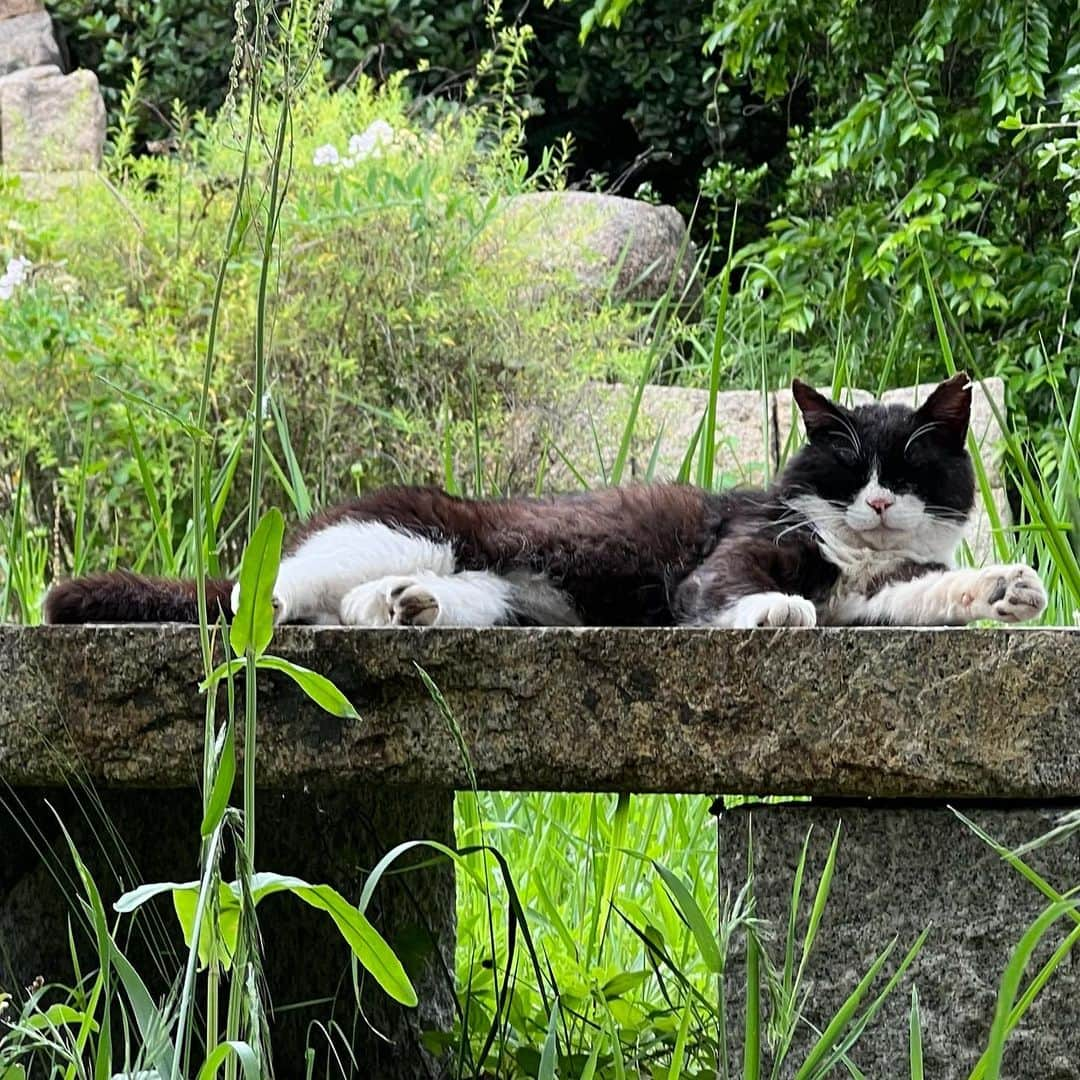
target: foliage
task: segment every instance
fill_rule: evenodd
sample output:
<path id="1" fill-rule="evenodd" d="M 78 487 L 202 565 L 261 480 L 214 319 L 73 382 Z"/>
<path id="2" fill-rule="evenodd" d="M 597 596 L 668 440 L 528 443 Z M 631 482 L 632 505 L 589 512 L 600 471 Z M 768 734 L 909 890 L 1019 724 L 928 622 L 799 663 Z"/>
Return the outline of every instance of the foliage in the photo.
<path id="1" fill-rule="evenodd" d="M 512 115 L 499 116 L 499 103 L 424 127 L 407 119 L 407 98 L 397 82 L 378 91 L 364 78 L 353 89 L 332 95 L 313 85 L 295 102 L 288 188 L 281 207 L 282 253 L 269 267 L 268 289 L 277 304 L 270 335 L 277 360 L 263 398 L 263 423 L 277 502 L 296 506 L 301 513 L 379 482 L 441 478 L 444 458 L 471 443 L 474 385 L 485 432 L 497 439 L 509 394 L 539 396 L 589 374 L 620 369 L 635 346 L 638 316 L 606 309 L 586 324 L 559 288 L 532 305 L 519 302 L 532 280 L 500 218 L 503 197 L 560 179 L 556 166 L 531 176 L 519 152 Z M 4 180 L 0 254 L 29 257 L 32 268 L 1 305 L 0 472 L 9 482 L 5 507 L 20 487 L 23 520 L 39 527 L 54 570 L 73 565 L 78 506 L 82 543 L 102 552 L 97 562 L 191 572 L 193 552 L 187 516 L 175 512 L 190 503 L 190 434 L 201 389 L 203 340 L 216 285 L 215 263 L 236 191 L 239 136 L 233 111 L 212 119 L 180 112 L 182 143 L 170 158 L 112 158 L 109 178 L 35 199 L 13 176 Z M 232 556 L 250 458 L 243 439 L 252 388 L 246 364 L 262 266 L 259 205 L 245 196 L 221 302 L 208 419 L 214 437 L 216 522 Z M 267 176 L 268 150 L 257 143 L 251 154 L 254 175 Z M 338 163 L 322 164 L 330 146 Z"/>
<path id="2" fill-rule="evenodd" d="M 1078 236 L 1067 228 L 1069 206 L 1060 186 L 1048 182 L 1038 136 L 1017 144 L 1003 131 L 1021 114 L 1038 115 L 1074 93 L 1080 59 L 1080 24 L 1074 4 L 929 0 L 898 5 L 750 4 L 717 0 L 708 24 L 718 79 L 748 79 L 781 110 L 792 94 L 807 93 L 813 102 L 811 123 L 791 131 L 789 169 L 766 236 L 737 253 L 743 284 L 736 302 L 752 318 L 760 304 L 773 343 L 819 354 L 819 372 L 835 352 L 838 331 L 858 339 L 866 371 L 879 371 L 890 351 L 896 354 L 895 376 L 903 380 L 932 365 L 935 346 L 920 260 L 925 256 L 944 300 L 962 326 L 982 371 L 1007 377 L 1011 402 L 1040 427 L 1054 414 L 1053 384 L 1074 381 L 1080 352 L 1073 281 Z"/>
<path id="3" fill-rule="evenodd" d="M 717 99 L 705 76 L 709 63 L 701 51 L 706 0 L 683 6 L 650 0 L 631 6 L 620 33 L 605 23 L 582 41 L 578 23 L 590 13 L 588 0 L 574 0 L 569 6 L 534 0 L 505 11 L 506 18 L 531 27 L 535 35 L 522 105 L 530 111 L 529 148 L 534 161 L 560 137 L 572 131 L 577 151 L 574 175 L 598 174 L 593 182 L 649 182 L 668 199 L 692 206 L 701 168 L 732 157 L 755 161 L 782 145 L 783 131 L 767 117 L 750 132 L 739 95 Z M 98 72 L 110 109 L 117 109 L 134 60 L 141 57 L 148 66 L 134 131 L 138 147 L 176 136 L 172 102 L 179 99 L 191 111 L 215 111 L 225 98 L 232 45 L 232 0 L 195 4 L 182 0 L 146 5 L 124 0 L 59 0 L 51 9 L 64 31 L 74 62 Z M 340 0 L 335 5 L 325 44 L 324 72 L 331 86 L 351 83 L 361 71 L 381 82 L 406 72 L 410 89 L 429 115 L 443 110 L 447 100 L 461 100 L 467 82 L 492 44 L 483 0 L 460 0 L 447 4 L 429 0 Z"/>

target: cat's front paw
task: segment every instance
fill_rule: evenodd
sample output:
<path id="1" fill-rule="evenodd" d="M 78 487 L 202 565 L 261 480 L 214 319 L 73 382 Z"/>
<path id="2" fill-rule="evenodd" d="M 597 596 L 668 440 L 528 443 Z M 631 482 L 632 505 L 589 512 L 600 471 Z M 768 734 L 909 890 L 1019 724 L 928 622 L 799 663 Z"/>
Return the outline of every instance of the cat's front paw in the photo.
<path id="1" fill-rule="evenodd" d="M 389 577 L 360 585 L 349 591 L 341 601 L 340 618 L 342 625 L 364 627 L 413 626 L 433 626 L 441 613 L 438 601 L 429 589 L 411 577 Z"/>
<path id="2" fill-rule="evenodd" d="M 803 597 L 775 592 L 756 594 L 742 598 L 734 606 L 730 625 L 735 628 L 796 627 L 814 627 L 817 623 L 817 613 L 814 604 Z"/>
<path id="3" fill-rule="evenodd" d="M 1047 598 L 1045 587 L 1034 570 L 1024 565 L 1015 564 L 987 567 L 980 571 L 970 601 L 973 617 L 994 619 L 1011 623 L 1027 621 L 1038 617 L 1046 608 Z"/>
<path id="4" fill-rule="evenodd" d="M 279 625 L 285 621 L 287 612 L 284 600 L 275 589 L 271 601 L 274 613 L 274 624 Z M 230 598 L 231 616 L 235 617 L 239 610 L 240 600 L 240 586 L 237 582 L 232 589 Z"/>

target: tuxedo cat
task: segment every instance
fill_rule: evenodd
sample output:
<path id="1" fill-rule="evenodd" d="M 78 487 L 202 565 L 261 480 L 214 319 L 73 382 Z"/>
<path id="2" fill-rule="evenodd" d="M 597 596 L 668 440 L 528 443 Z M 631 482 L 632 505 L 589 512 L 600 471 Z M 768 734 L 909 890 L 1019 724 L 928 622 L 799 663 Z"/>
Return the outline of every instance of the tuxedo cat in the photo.
<path id="1" fill-rule="evenodd" d="M 953 626 L 984 618 L 1019 623 L 1043 612 L 1047 596 L 1037 575 L 1024 565 L 950 569 L 974 503 L 973 468 L 965 446 L 971 403 L 970 382 L 962 373 L 939 385 L 919 409 L 873 404 L 848 410 L 797 380 L 793 389 L 808 440 L 768 490 L 737 489 L 716 494 L 681 485 L 651 485 L 541 498 L 467 501 L 434 488 L 387 488 L 331 509 L 299 530 L 281 563 L 273 596 L 277 621 L 374 627 L 407 626 L 561 625 L 762 627 L 867 624 Z M 195 584 L 146 578 L 121 571 L 59 583 L 47 595 L 45 616 L 50 623 L 196 621 Z M 238 585 L 220 580 L 208 582 L 209 611 L 230 617 L 238 605 Z"/>

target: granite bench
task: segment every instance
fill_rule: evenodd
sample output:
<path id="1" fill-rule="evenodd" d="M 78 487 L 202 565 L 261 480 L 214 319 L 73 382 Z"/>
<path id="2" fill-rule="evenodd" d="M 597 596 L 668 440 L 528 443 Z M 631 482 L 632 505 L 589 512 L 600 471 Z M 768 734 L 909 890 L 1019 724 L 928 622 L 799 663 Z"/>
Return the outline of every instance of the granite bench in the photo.
<path id="1" fill-rule="evenodd" d="M 1041 897 L 965 827 L 947 806 L 958 805 L 1008 845 L 1031 839 L 1080 798 L 1080 631 L 1043 629 L 947 630 L 359 630 L 297 627 L 278 630 L 273 651 L 329 675 L 356 706 L 360 720 L 335 719 L 312 705 L 286 679 L 260 675 L 259 866 L 331 883 L 348 896 L 358 897 L 367 869 L 396 842 L 417 837 L 453 843 L 453 793 L 475 784 L 488 789 L 810 795 L 814 801 L 723 812 L 717 817 L 720 882 L 738 888 L 746 874 L 746 815 L 753 817 L 759 915 L 784 924 L 794 863 L 812 823 L 811 859 L 820 861 L 838 819 L 845 827 L 809 1004 L 820 1020 L 894 933 L 907 943 L 931 920 L 936 928 L 912 972 L 922 999 L 928 1075 L 965 1078 L 985 1040 L 1007 954 L 1043 905 Z M 5 808 L 0 833 L 0 985 L 66 970 L 68 904 L 39 855 L 42 844 L 53 844 L 62 881 L 65 856 L 51 804 L 93 861 L 108 903 L 134 882 L 192 878 L 197 859 L 203 701 L 196 690 L 202 671 L 197 631 L 179 626 L 0 628 L 0 772 Z M 373 998 L 370 1013 L 395 1040 L 363 1043 L 375 1076 L 421 1076 L 435 1067 L 418 1047 L 421 1027 L 449 1025 L 453 1017 L 454 876 L 444 863 L 380 883 L 376 919 L 392 939 L 429 942 L 413 959 L 421 1007 L 407 1014 Z M 260 907 L 272 988 L 288 987 L 288 1001 L 324 998 L 347 966 L 341 941 L 285 900 Z M 1080 1027 L 1075 1020 L 1080 974 L 1075 962 L 1058 972 L 1015 1040 L 1024 1052 L 1007 1058 L 1011 1077 L 1080 1078 Z M 906 996 L 899 994 L 855 1057 L 869 1077 L 897 1077 L 906 1058 Z M 1032 861 L 1062 891 L 1080 883 L 1080 844 L 1038 851 Z M 280 1061 L 296 1061 L 312 1014 L 290 1009 L 273 1026 Z M 460 729 L 469 759 L 416 672 L 419 664 L 438 685 Z M 88 786 L 123 842 L 105 835 L 86 808 Z"/>

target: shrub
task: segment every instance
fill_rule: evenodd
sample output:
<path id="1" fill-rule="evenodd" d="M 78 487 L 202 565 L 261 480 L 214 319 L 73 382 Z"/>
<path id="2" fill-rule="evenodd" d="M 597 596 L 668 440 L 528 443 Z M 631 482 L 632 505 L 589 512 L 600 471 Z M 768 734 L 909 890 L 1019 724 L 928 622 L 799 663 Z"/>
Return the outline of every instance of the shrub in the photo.
<path id="1" fill-rule="evenodd" d="M 379 91 L 365 78 L 350 92 L 306 94 L 292 113 L 295 151 L 282 219 L 282 254 L 270 283 L 275 298 L 272 375 L 262 421 L 280 485 L 275 499 L 305 509 L 387 481 L 454 480 L 459 459 L 471 462 L 475 427 L 483 447 L 497 439 L 513 396 L 550 393 L 615 364 L 634 343 L 636 315 L 601 311 L 589 318 L 557 289 L 525 304 L 529 273 L 508 245 L 492 244 L 503 197 L 559 177 L 527 175 L 512 120 L 470 109 L 427 130 L 409 120 L 409 99 L 396 79 Z M 12 177 L 4 181 L 5 216 L 0 223 L 0 256 L 30 258 L 30 273 L 5 301 L 0 326 L 0 465 L 5 476 L 22 476 L 35 504 L 31 517 L 51 536 L 57 572 L 71 560 L 79 502 L 93 511 L 81 525 L 106 550 L 106 561 L 181 572 L 187 526 L 189 434 L 200 386 L 208 310 L 241 155 L 230 111 L 218 118 L 176 116 L 179 146 L 171 157 L 114 158 L 110 176 L 37 201 Z M 261 242 L 258 207 L 247 207 L 221 307 L 210 428 L 224 488 L 222 532 L 238 517 L 247 451 L 241 449 L 252 390 L 246 383 Z M 253 168 L 264 169 L 267 149 L 256 147 Z"/>

